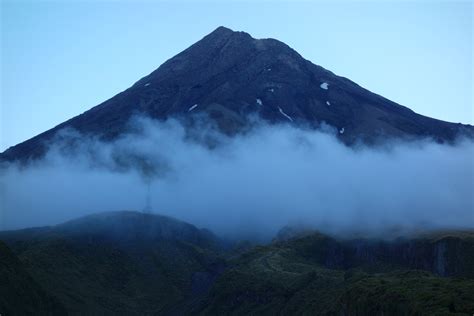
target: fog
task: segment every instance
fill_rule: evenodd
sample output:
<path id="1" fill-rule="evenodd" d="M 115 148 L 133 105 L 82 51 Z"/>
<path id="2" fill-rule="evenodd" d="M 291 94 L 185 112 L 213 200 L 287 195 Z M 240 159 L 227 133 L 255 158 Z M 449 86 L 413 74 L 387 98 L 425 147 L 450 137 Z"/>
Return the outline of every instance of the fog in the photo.
<path id="1" fill-rule="evenodd" d="M 472 141 L 460 140 L 454 145 L 441 145 L 429 140 L 406 142 L 392 142 L 376 147 L 360 145 L 349 147 L 340 142 L 331 128 L 316 131 L 296 128 L 288 125 L 266 125 L 262 123 L 247 133 L 230 138 L 217 133 L 211 128 L 199 124 L 193 131 L 194 139 L 188 138 L 185 129 L 176 121 L 159 122 L 135 117 L 131 123 L 132 132 L 110 143 L 69 130 L 60 132 L 44 158 L 24 166 L 5 165 L 0 176 L 1 212 L 1 229 L 10 229 L 57 224 L 86 214 L 114 210 L 134 210 L 143 211 L 147 204 L 147 191 L 152 212 L 171 216 L 211 230 L 219 235 L 231 238 L 271 238 L 283 225 L 303 225 L 331 233 L 350 233 L 361 232 L 384 235 L 393 230 L 404 231 L 431 229 L 474 228 L 474 147 Z"/>

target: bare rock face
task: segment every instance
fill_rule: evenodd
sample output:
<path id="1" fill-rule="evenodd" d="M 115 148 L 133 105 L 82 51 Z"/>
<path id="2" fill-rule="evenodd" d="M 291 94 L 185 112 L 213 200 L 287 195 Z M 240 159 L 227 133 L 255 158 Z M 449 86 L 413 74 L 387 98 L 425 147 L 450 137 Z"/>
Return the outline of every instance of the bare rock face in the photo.
<path id="1" fill-rule="evenodd" d="M 416 236 L 400 238 L 389 240 L 361 238 L 340 240 L 319 233 L 307 234 L 296 238 L 277 241 L 278 243 L 291 245 L 292 248 L 297 249 L 299 253 L 331 269 L 350 269 L 363 266 L 370 267 L 408 268 L 428 271 L 436 275 L 444 277 L 461 277 L 474 278 L 474 233 L 470 231 L 454 231 L 452 232 L 437 232 Z"/>
<path id="2" fill-rule="evenodd" d="M 128 89 L 86 112 L 63 123 L 25 142 L 10 148 L 0 156 L 4 160 L 23 160 L 42 156 L 50 140 L 58 130 L 68 127 L 106 139 L 112 139 L 127 131 L 127 123 L 132 115 L 140 114 L 161 120 L 176 116 L 187 122 L 200 114 L 210 118 L 224 133 L 235 134 L 249 126 L 248 117 L 251 113 L 272 123 L 283 122 L 300 126 L 318 127 L 322 122 L 333 127 L 336 135 L 349 145 L 358 139 L 369 143 L 389 137 L 410 138 L 429 137 L 441 142 L 451 141 L 460 135 L 474 136 L 473 126 L 450 123 L 426 117 L 369 91 L 352 82 L 306 60 L 286 44 L 274 39 L 254 39 L 249 34 L 220 27 L 187 49 L 167 61 L 149 75 L 141 79 Z"/>

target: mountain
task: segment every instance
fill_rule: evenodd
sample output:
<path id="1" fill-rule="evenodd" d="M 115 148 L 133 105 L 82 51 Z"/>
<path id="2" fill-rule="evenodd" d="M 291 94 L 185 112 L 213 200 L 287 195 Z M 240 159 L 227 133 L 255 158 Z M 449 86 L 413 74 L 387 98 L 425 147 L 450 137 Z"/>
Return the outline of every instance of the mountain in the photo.
<path id="1" fill-rule="evenodd" d="M 342 239 L 307 230 L 302 234 L 294 234 L 285 229 L 273 243 L 242 247 L 238 243 L 231 249 L 210 232 L 169 217 L 126 211 L 94 214 L 54 226 L 0 232 L 0 250 L 0 291 L 5 294 L 0 297 L 0 313 L 11 315 L 42 311 L 46 314 L 99 315 L 276 315 L 310 314 L 315 315 L 471 315 L 474 308 L 474 231 L 437 232 L 392 240 L 368 239 Z"/>
<path id="2" fill-rule="evenodd" d="M 191 225 L 168 217 L 127 211 L 95 214 L 52 227 L 46 227 L 6 232 L 0 232 L 0 237 L 15 253 L 26 270 L 39 285 L 65 306 L 68 314 L 95 315 L 114 314 L 141 315 L 178 313 L 182 306 L 194 306 L 201 295 L 205 294 L 211 284 L 222 268 L 223 264 L 217 253 L 222 250 L 222 242 L 209 231 L 199 229 Z M 13 271 L 8 276 L 19 278 L 17 272 Z"/>
<path id="3" fill-rule="evenodd" d="M 127 131 L 127 123 L 132 115 L 140 114 L 162 120 L 172 117 L 176 117 L 188 122 L 200 114 L 210 118 L 224 133 L 231 134 L 245 130 L 249 123 L 248 116 L 254 114 L 269 122 L 284 122 L 297 125 L 317 127 L 324 123 L 334 127 L 336 135 L 349 145 L 359 139 L 372 144 L 380 138 L 400 137 L 405 138 L 430 137 L 440 142 L 451 141 L 461 135 L 474 136 L 473 126 L 445 122 L 420 115 L 407 108 L 369 91 L 352 82 L 306 60 L 286 44 L 274 39 L 255 39 L 245 32 L 235 32 L 224 27 L 220 27 L 187 49 L 167 61 L 149 75 L 141 79 L 131 87 L 99 105 L 33 138 L 6 150 L 0 157 L 4 160 L 25 160 L 42 156 L 52 138 L 58 130 L 69 127 L 105 139 L 112 139 Z"/>

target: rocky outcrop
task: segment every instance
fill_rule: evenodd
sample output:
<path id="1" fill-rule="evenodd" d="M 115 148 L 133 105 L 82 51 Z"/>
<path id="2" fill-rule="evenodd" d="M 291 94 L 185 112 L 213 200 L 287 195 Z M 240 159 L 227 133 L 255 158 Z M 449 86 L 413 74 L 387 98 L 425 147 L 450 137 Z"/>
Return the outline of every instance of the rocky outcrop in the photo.
<path id="1" fill-rule="evenodd" d="M 359 267 L 395 268 L 399 267 L 429 271 L 440 276 L 458 276 L 474 278 L 474 232 L 457 232 L 448 234 L 440 233 L 422 237 L 402 238 L 388 241 L 384 240 L 364 239 L 342 240 L 316 233 L 308 236 L 283 242 L 294 248 L 303 256 L 309 258 L 329 268 L 336 269 L 349 269 Z"/>

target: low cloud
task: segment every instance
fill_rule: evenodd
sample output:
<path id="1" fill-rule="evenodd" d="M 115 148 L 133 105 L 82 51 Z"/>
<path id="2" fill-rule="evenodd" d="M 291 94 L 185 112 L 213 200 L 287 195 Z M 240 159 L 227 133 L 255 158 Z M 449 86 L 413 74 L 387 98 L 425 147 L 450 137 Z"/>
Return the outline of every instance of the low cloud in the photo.
<path id="1" fill-rule="evenodd" d="M 146 207 L 147 193 L 149 186 L 152 212 L 171 216 L 211 230 L 220 235 L 233 238 L 271 238 L 283 225 L 302 225 L 333 233 L 363 232 L 384 234 L 393 229 L 410 230 L 429 229 L 474 228 L 474 203 L 473 199 L 474 179 L 474 147 L 471 141 L 461 140 L 455 145 L 443 145 L 427 140 L 412 142 L 392 142 L 376 147 L 357 146 L 347 147 L 334 136 L 337 131 L 300 129 L 285 125 L 266 125 L 262 123 L 243 135 L 227 137 L 201 125 L 195 126 L 192 139 L 179 122 L 172 120 L 161 122 L 136 117 L 131 124 L 133 131 L 110 143 L 68 129 L 59 133 L 45 158 L 25 166 L 9 165 L 3 168 L 1 178 L 2 219 L 3 230 L 55 224 L 87 214 L 112 210 L 142 210 Z"/>

